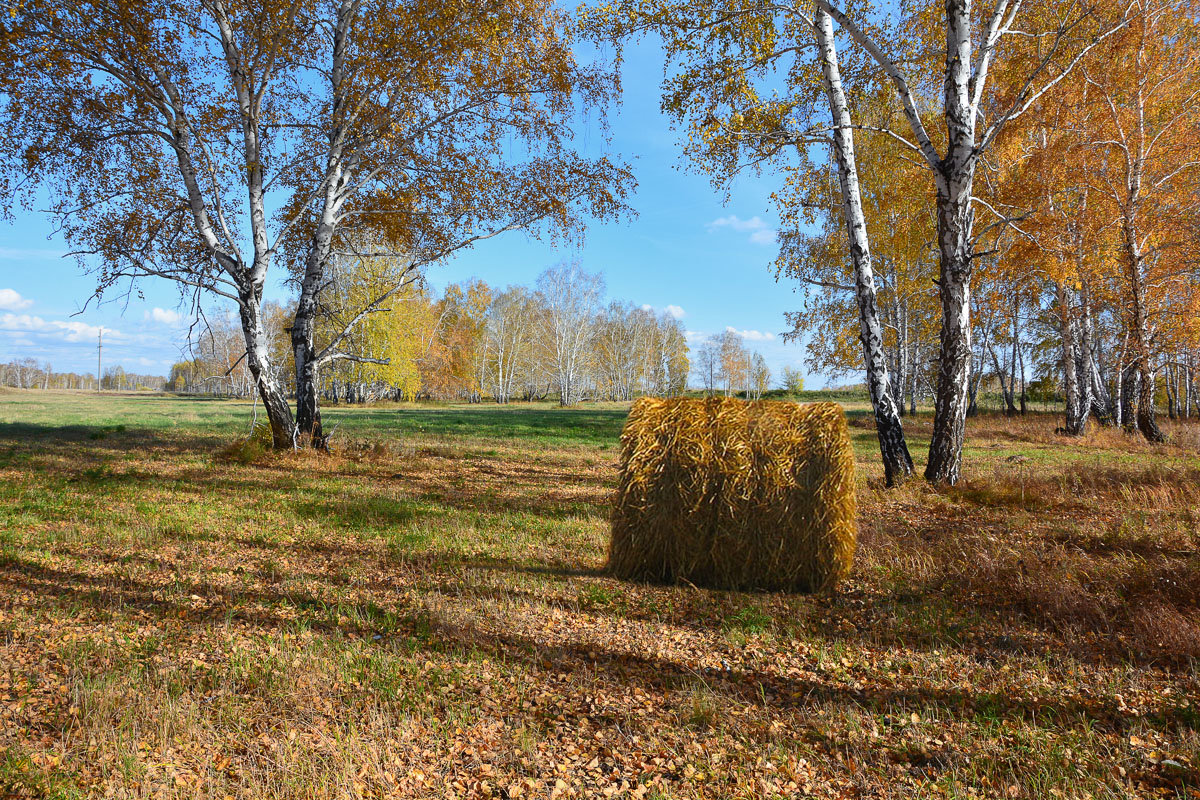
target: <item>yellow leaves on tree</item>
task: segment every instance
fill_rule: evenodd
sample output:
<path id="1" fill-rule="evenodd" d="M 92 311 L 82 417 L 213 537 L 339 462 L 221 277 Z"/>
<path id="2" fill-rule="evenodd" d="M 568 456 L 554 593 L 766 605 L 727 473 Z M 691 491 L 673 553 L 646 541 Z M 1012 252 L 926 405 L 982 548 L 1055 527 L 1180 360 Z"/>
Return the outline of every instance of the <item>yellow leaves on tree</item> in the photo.
<path id="1" fill-rule="evenodd" d="M 351 384 L 381 385 L 398 397 L 412 400 L 422 388 L 420 362 L 428 352 L 436 321 L 423 279 L 419 273 L 405 279 L 400 291 L 391 291 L 398 281 L 396 274 L 406 266 L 400 258 L 368 257 L 340 262 L 332 284 L 323 295 L 324 311 L 317 328 L 318 341 L 339 335 L 352 319 L 368 309 L 347 335 L 347 342 L 341 348 L 349 356 L 333 361 L 332 379 Z"/>

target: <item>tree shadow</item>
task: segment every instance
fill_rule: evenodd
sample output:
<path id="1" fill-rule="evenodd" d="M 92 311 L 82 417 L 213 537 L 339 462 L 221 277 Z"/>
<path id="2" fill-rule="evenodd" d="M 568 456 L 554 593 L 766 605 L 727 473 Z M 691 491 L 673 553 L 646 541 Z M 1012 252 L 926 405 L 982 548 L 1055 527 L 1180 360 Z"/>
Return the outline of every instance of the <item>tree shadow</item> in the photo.
<path id="1" fill-rule="evenodd" d="M 546 643 L 519 632 L 486 629 L 470 623 L 449 623 L 413 599 L 386 604 L 332 602 L 309 592 L 228 589 L 206 582 L 177 579 L 172 591 L 182 600 L 170 599 L 159 585 L 125 576 L 97 576 L 78 571 L 58 569 L 11 557 L 0 563 L 0 583 L 14 591 L 42 595 L 69 607 L 88 606 L 104 612 L 131 607 L 143 615 L 198 625 L 238 622 L 270 634 L 295 628 L 298 610 L 307 628 L 324 634 L 359 638 L 384 645 L 401 636 L 409 650 L 439 652 L 470 650 L 533 672 L 546 669 L 664 693 L 701 685 L 736 705 L 774 712 L 809 709 L 826 703 L 882 714 L 934 706 L 960 716 L 1017 718 L 1040 726 L 1085 724 L 1100 731 L 1123 734 L 1146 724 L 1194 728 L 1198 722 L 1193 710 L 1166 704 L 1150 709 L 1130 709 L 1117 698 L 1084 695 L 1038 694 L 1032 686 L 1029 691 L 909 685 L 878 685 L 838 675 L 813 662 L 803 675 L 783 674 L 750 666 L 703 668 L 681 660 L 618 649 L 596 643 Z M 564 695 L 551 699 L 562 707 L 539 710 L 543 713 L 589 716 L 597 723 L 619 724 L 619 720 L 596 718 L 584 696 Z M 192 598 L 203 598 L 202 607 Z"/>
<path id="2" fill-rule="evenodd" d="M 169 436 L 155 429 L 117 424 L 84 425 L 80 424 L 56 425 L 28 422 L 0 422 L 0 450 L 7 451 L 9 459 L 13 457 L 16 449 L 35 446 L 40 454 L 57 451 L 76 450 L 81 445 L 87 449 L 103 452 L 125 452 L 151 450 L 170 453 L 210 451 L 220 439 L 219 435 L 187 434 L 172 432 Z"/>
<path id="3" fill-rule="evenodd" d="M 327 540 L 283 542 L 247 536 L 222 539 L 234 548 L 260 548 L 303 558 L 380 559 L 413 572 L 436 573 L 422 585 L 467 596 L 540 598 L 534 592 L 515 596 L 509 589 L 473 586 L 453 576 L 441 580 L 447 570 L 479 570 L 531 575 L 566 583 L 575 578 L 607 578 L 602 569 L 581 568 L 577 561 L 525 560 L 477 556 L 405 542 L 403 528 L 442 519 L 449 510 L 490 515 L 518 512 L 550 521 L 604 515 L 612 483 L 602 470 L 580 473 L 563 466 L 507 462 L 489 457 L 468 459 L 418 456 L 391 475 L 330 472 L 353 481 L 332 490 L 291 478 L 287 465 L 232 466 L 227 470 L 185 469 L 174 478 L 184 485 L 175 491 L 237 501 L 263 491 L 274 509 L 306 522 L 362 537 L 362 548 Z M 933 582 L 908 589 L 884 589 L 863 597 L 871 612 L 841 613 L 836 598 L 811 600 L 812 632 L 834 642 L 868 646 L 886 643 L 921 651 L 950 646 L 981 660 L 995 657 L 995 651 L 1033 655 L 1046 643 L 1037 634 L 1052 634 L 1054 651 L 1093 662 L 1118 659 L 1137 664 L 1159 664 L 1158 655 L 1130 651 L 1098 623 L 1084 633 L 1099 634 L 1079 648 L 1052 621 L 997 605 L 995 599 Z M 0 443 L 36 446 L 38 455 L 56 447 L 71 455 L 81 451 L 115 454 L 137 450 L 210 452 L 214 438 L 141 428 L 107 432 L 103 439 L 93 439 L 97 426 L 57 425 L 0 422 Z M 591 602 L 577 591 L 559 598 L 565 605 L 595 614 L 706 629 L 722 628 L 728 615 L 751 601 L 742 593 L 680 592 L 670 595 L 670 606 L 653 608 L 633 602 Z M 561 428 L 563 416 L 582 414 L 596 417 L 586 426 L 615 428 L 624 411 L 560 411 L 533 409 L 403 411 L 419 420 L 465 413 L 469 425 L 490 423 L 494 432 L 512 427 L 502 419 L 511 414 Z M 89 472 L 85 467 L 69 472 L 27 464 L 29 472 L 79 481 L 82 492 L 102 504 L 113 487 L 136 486 L 158 478 L 143 470 Z M 931 541 L 945 539 L 949 525 L 979 525 L 976 506 L 963 506 L 931 519 L 917 534 Z M 962 619 L 973 614 L 985 619 L 995 636 L 968 640 L 957 620 L 936 619 L 940 608 L 949 608 Z M 195 532 L 171 529 L 160 532 L 164 538 L 197 539 Z M 371 549 L 371 540 L 388 542 L 386 550 Z M 608 589 L 620 597 L 623 584 L 613 581 Z M 383 485 L 412 495 L 382 494 Z M 1004 534 L 1000 522 L 986 522 L 998 535 Z M 0 464 L 15 456 L 0 447 Z M 822 624 L 824 616 L 849 624 Z M 907 627 L 896 622 L 900 618 L 917 620 Z M 94 549 L 79 554 L 81 558 L 95 557 Z M 398 542 L 386 534 L 399 533 Z"/>

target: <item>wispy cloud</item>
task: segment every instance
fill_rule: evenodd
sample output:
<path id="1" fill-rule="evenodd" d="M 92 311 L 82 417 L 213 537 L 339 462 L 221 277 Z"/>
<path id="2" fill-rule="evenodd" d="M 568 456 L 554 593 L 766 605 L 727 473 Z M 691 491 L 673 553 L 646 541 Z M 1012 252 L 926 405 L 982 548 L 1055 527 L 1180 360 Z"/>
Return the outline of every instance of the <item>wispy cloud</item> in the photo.
<path id="1" fill-rule="evenodd" d="M 777 231 L 770 229 L 764 229 L 755 231 L 750 235 L 749 240 L 753 243 L 761 245 L 771 245 L 775 243 L 777 239 Z"/>
<path id="2" fill-rule="evenodd" d="M 172 326 L 177 325 L 183 321 L 183 316 L 177 312 L 172 310 L 156 307 L 151 310 L 144 313 L 144 320 Z"/>
<path id="3" fill-rule="evenodd" d="M 660 308 L 655 307 L 649 304 L 644 304 L 640 307 L 644 310 L 660 313 L 665 313 L 677 320 L 681 319 L 685 316 L 686 312 L 681 306 L 670 304 Z"/>
<path id="4" fill-rule="evenodd" d="M 15 290 L 8 288 L 0 289 L 0 310 L 11 311 L 19 311 L 27 308 L 33 304 L 32 300 L 23 297 Z"/>
<path id="5" fill-rule="evenodd" d="M 711 221 L 708 225 L 709 229 L 718 229 L 727 227 L 738 232 L 751 232 L 761 230 L 768 227 L 764 220 L 757 215 L 749 219 L 743 219 L 734 214 Z"/>
<path id="6" fill-rule="evenodd" d="M 102 330 L 102 326 L 95 326 L 73 320 L 46 320 L 39 316 L 24 314 L 6 313 L 0 316 L 0 332 L 12 334 L 31 334 L 72 343 L 96 339 Z M 119 340 L 125 337 L 121 332 L 104 326 L 103 331 L 106 337 Z"/>
<path id="7" fill-rule="evenodd" d="M 9 260 L 36 260 L 59 259 L 66 255 L 65 251 L 46 248 L 22 248 L 0 247 L 0 259 Z"/>
<path id="8" fill-rule="evenodd" d="M 735 215 L 729 215 L 712 221 L 706 226 L 710 232 L 726 229 L 741 233 L 750 233 L 748 240 L 752 243 L 760 245 L 770 245 L 775 243 L 778 232 L 759 216 L 754 216 L 748 219 L 743 219 Z"/>
<path id="9" fill-rule="evenodd" d="M 776 339 L 775 334 L 756 330 L 740 330 L 736 329 L 732 326 L 727 326 L 725 331 L 736 333 L 747 341 L 761 342 L 772 341 Z"/>

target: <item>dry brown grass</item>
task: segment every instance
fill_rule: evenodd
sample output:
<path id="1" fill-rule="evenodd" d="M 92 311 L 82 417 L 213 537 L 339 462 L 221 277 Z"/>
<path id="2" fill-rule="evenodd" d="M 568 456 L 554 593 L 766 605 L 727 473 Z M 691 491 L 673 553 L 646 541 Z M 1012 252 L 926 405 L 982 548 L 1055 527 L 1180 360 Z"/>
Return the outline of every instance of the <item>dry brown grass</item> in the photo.
<path id="1" fill-rule="evenodd" d="M 854 456 L 842 407 L 832 403 L 801 405 L 779 402 L 752 402 L 716 397 L 703 400 L 642 398 L 634 403 L 621 436 L 622 452 L 609 551 L 609 569 L 624 579 L 690 583 L 711 588 L 777 590 L 808 592 L 831 588 L 849 573 L 853 561 L 856 527 Z"/>
<path id="2" fill-rule="evenodd" d="M 249 406 L 172 400 L 170 417 L 135 416 L 152 401 L 63 398 L 42 412 L 0 404 L 0 796 L 163 798 L 606 798 L 1014 798 L 1193 798 L 1200 787 L 1200 673 L 1186 655 L 1195 648 L 1197 516 L 1194 478 L 1200 459 L 1175 425 L 1176 444 L 1153 448 L 1102 432 L 1080 441 L 1053 436 L 1054 418 L 971 420 L 964 487 L 942 492 L 915 481 L 893 492 L 881 488 L 877 446 L 869 429 L 851 430 L 858 458 L 861 537 L 855 567 L 837 593 L 811 596 L 717 591 L 620 581 L 603 572 L 609 505 L 616 482 L 616 435 L 624 412 L 488 410 L 331 412 L 351 434 L 333 455 L 271 454 L 246 465 L 214 454 L 248 426 Z M 918 457 L 929 419 L 906 419 Z"/>
<path id="3" fill-rule="evenodd" d="M 915 592 L 939 592 L 992 613 L 1015 612 L 1067 636 L 1070 646 L 1081 654 L 1186 664 L 1200 656 L 1200 461 L 1189 444 L 1193 425 L 1171 425 L 1172 444 L 1156 446 L 1120 432 L 1094 428 L 1078 440 L 1052 434 L 1045 418 L 1004 418 L 997 415 L 973 421 L 968 474 L 959 486 L 939 491 L 915 482 L 895 493 L 880 492 L 864 502 L 868 520 L 859 550 L 863 570 L 887 572 Z M 882 515 L 899 511 L 908 524 L 898 528 Z"/>

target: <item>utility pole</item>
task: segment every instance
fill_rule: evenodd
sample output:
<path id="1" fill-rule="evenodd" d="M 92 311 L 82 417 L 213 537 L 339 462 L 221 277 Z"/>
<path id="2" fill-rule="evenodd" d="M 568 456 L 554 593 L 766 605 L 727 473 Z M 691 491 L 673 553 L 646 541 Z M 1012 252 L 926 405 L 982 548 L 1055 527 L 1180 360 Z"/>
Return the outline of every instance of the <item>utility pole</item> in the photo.
<path id="1" fill-rule="evenodd" d="M 102 341 L 102 334 L 103 330 L 101 326 L 98 332 L 97 359 L 97 393 L 100 393 L 101 389 L 101 363 Z"/>

